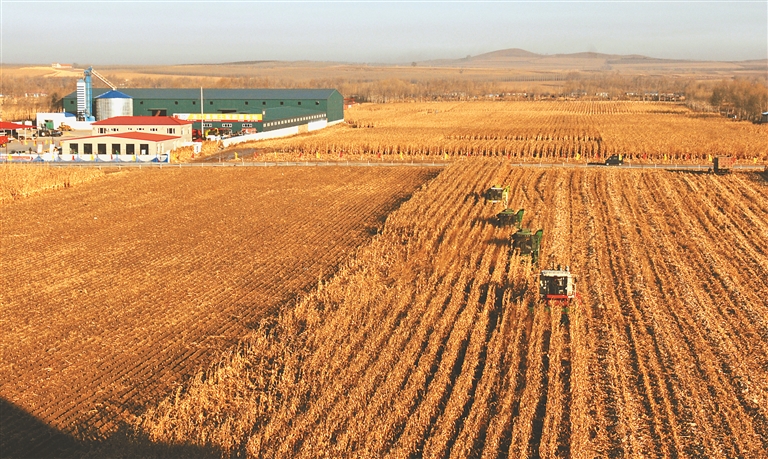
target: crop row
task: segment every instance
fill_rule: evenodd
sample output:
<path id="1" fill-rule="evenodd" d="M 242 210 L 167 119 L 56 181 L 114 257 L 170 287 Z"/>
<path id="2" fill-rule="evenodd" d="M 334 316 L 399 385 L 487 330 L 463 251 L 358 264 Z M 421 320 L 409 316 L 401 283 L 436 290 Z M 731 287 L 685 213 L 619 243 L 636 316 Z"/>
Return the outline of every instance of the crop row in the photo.
<path id="1" fill-rule="evenodd" d="M 2 215 L 3 290 L 0 294 L 0 330 L 3 336 L 2 361 L 0 365 L 0 396 L 47 424 L 79 438 L 103 438 L 140 411 L 145 404 L 164 395 L 241 338 L 253 324 L 330 275 L 341 260 L 372 235 L 381 218 L 433 173 L 428 170 L 409 169 L 247 170 L 206 170 L 148 170 L 127 172 L 108 181 L 101 181 L 6 205 Z M 40 441 L 38 455 L 56 455 L 56 446 Z M 35 438 L 34 432 L 4 431 L 8 438 Z M 3 419 L 6 428 L 19 423 Z M 35 449 L 15 452 L 24 457 Z"/>
<path id="2" fill-rule="evenodd" d="M 280 152 L 292 159 L 311 160 L 320 157 L 324 159 L 396 158 L 401 157 L 416 159 L 470 156 L 516 158 L 522 160 L 578 161 L 598 160 L 617 153 L 637 162 L 709 162 L 714 155 L 732 155 L 745 162 L 767 162 L 768 142 L 764 126 L 733 122 L 717 116 L 698 116 L 682 106 L 670 104 L 637 102 L 527 102 L 402 103 L 352 107 L 346 114 L 349 124 L 303 136 L 265 141 L 252 145 L 266 151 Z"/>
<path id="3" fill-rule="evenodd" d="M 178 397 L 168 399 L 142 417 L 136 425 L 158 442 L 201 444 L 219 448 L 223 454 L 256 457 L 600 457 L 604 456 L 757 457 L 768 447 L 766 406 L 768 356 L 763 345 L 768 333 L 762 281 L 768 273 L 765 221 L 768 217 L 765 182 L 754 175 L 713 176 L 665 172 L 515 169 L 500 161 L 466 161 L 452 165 L 388 218 L 382 233 L 345 265 L 331 281 L 258 327 L 231 364 L 225 359 Z M 511 185 L 511 207 L 526 209 L 525 227 L 545 228 L 541 264 L 568 264 L 577 276 L 581 300 L 566 308 L 547 306 L 537 298 L 536 272 L 526 259 L 508 255 L 509 230 L 492 224 L 498 208 L 482 202 L 481 193 L 492 182 Z"/>

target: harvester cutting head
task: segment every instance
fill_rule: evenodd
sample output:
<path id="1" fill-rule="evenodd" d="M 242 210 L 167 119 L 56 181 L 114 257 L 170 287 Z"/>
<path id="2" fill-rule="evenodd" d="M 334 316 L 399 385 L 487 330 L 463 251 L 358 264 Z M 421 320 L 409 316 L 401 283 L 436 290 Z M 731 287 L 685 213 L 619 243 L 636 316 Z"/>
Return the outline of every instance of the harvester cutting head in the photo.
<path id="1" fill-rule="evenodd" d="M 504 187 L 498 185 L 494 185 L 486 191 L 484 195 L 486 202 L 490 202 L 494 203 L 503 202 L 506 208 L 509 196 L 510 186 Z"/>
<path id="2" fill-rule="evenodd" d="M 563 270 L 559 265 L 557 269 L 543 270 L 540 273 L 540 297 L 547 302 L 551 300 L 563 302 L 570 302 L 576 295 L 575 286 L 576 278 L 572 274 L 567 266 Z"/>
<path id="3" fill-rule="evenodd" d="M 522 221 L 524 213 L 523 208 L 516 212 L 512 209 L 508 208 L 497 214 L 497 222 L 498 226 L 502 227 L 511 226 L 517 226 L 518 229 L 521 229 Z"/>
<path id="4" fill-rule="evenodd" d="M 532 263 L 538 263 L 538 260 L 543 230 L 539 229 L 535 233 L 526 228 L 527 229 L 520 229 L 512 235 L 512 249 L 513 253 L 530 256 Z"/>

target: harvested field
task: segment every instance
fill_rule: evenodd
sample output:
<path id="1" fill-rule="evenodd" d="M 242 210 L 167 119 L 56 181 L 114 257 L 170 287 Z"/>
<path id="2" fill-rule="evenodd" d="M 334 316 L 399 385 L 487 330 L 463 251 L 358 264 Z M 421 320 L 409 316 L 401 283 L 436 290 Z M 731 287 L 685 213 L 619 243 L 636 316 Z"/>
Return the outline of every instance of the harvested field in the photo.
<path id="1" fill-rule="evenodd" d="M 266 322 L 255 324 L 253 333 L 217 366 L 140 418 L 136 426 L 156 442 L 214 448 L 224 456 L 273 457 L 486 457 L 622 457 L 761 458 L 768 449 L 768 304 L 765 293 L 768 263 L 768 184 L 757 174 L 712 175 L 661 171 L 514 168 L 497 160 L 466 160 L 453 164 L 389 217 L 382 233 L 346 263 L 331 281 Z M 509 228 L 497 228 L 492 222 L 499 205 L 484 204 L 480 194 L 493 182 L 511 185 L 510 206 L 526 208 L 525 227 L 544 228 L 542 263 L 568 264 L 579 277 L 580 301 L 567 308 L 550 308 L 538 301 L 536 272 L 524 258 L 508 256 Z"/>
<path id="2" fill-rule="evenodd" d="M 323 168 L 156 168 L 123 172 L 102 180 L 6 203 L 0 212 L 2 277 L 0 296 L 0 394 L 2 398 L 0 448 L 3 456 L 30 457 L 81 456 L 84 439 L 98 443 L 158 399 L 167 395 L 267 318 L 332 275 L 341 262 L 377 233 L 387 215 L 437 172 L 434 168 Z M 187 455 L 190 451 L 175 449 L 175 455 Z"/>

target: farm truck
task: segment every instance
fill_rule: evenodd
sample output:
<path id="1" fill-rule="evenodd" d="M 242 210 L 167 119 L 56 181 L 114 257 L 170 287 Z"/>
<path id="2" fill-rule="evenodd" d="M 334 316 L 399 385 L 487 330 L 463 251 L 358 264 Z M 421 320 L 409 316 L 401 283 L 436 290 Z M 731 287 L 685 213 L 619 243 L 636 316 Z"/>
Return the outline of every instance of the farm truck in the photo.
<path id="1" fill-rule="evenodd" d="M 732 156 L 715 156 L 713 159 L 713 167 L 714 173 L 720 175 L 730 173 L 735 160 Z M 712 171 L 712 169 L 709 170 Z"/>

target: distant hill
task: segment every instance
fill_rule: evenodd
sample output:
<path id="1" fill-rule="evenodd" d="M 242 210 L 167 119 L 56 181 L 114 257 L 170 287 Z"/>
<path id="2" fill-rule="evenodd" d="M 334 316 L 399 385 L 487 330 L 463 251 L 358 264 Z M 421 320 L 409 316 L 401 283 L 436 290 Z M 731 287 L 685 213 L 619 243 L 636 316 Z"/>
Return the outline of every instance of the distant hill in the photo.
<path id="1" fill-rule="evenodd" d="M 663 59 L 634 54 L 630 55 L 622 55 L 585 52 L 566 54 L 539 54 L 516 48 L 512 48 L 456 59 L 427 60 L 416 64 L 427 67 L 435 67 L 508 69 L 547 71 L 564 70 L 599 71 L 624 69 L 633 71 L 684 72 L 706 69 L 726 71 L 753 68 L 768 63 L 767 60 L 735 62 L 701 61 L 674 59 Z"/>

